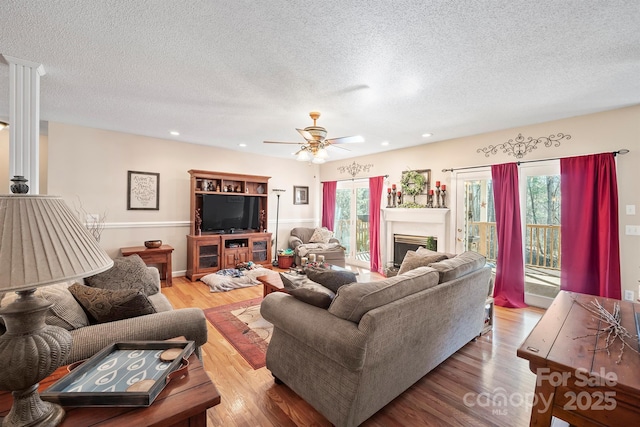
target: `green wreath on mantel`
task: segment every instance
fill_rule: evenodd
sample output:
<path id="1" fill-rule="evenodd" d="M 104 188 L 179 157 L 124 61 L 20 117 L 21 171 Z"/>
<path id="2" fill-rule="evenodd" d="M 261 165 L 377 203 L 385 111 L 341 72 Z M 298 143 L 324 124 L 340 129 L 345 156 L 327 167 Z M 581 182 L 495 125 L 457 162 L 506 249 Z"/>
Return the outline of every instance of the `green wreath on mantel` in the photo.
<path id="1" fill-rule="evenodd" d="M 425 176 L 416 171 L 410 170 L 409 171 L 403 172 L 401 180 L 402 191 L 405 196 L 408 195 L 413 196 L 413 201 L 415 204 L 415 196 L 422 194 L 424 189 L 426 185 L 426 180 Z"/>

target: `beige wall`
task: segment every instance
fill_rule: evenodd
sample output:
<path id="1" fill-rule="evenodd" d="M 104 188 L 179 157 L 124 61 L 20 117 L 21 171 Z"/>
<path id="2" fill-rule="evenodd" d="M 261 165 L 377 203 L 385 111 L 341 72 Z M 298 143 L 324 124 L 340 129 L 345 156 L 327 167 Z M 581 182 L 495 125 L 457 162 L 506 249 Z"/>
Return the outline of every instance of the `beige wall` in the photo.
<path id="1" fill-rule="evenodd" d="M 559 147 L 539 147 L 524 157 L 522 161 L 580 155 L 614 151 L 624 148 L 630 149 L 630 153 L 617 157 L 617 170 L 619 193 L 621 265 L 623 289 L 633 290 L 637 299 L 640 276 L 640 236 L 625 236 L 625 225 L 640 225 L 640 154 L 640 105 L 626 108 L 561 120 L 427 144 L 415 147 L 352 159 L 325 163 L 320 168 L 321 181 L 338 180 L 350 178 L 348 174 L 339 172 L 338 168 L 355 162 L 359 164 L 374 164 L 369 172 L 357 176 L 389 175 L 388 184 L 400 182 L 401 171 L 411 169 L 432 169 L 432 183 L 439 180 L 451 188 L 451 172 L 442 173 L 442 169 L 505 163 L 517 160 L 502 152 L 488 157 L 476 151 L 480 148 L 500 144 L 516 137 L 520 133 L 525 137 L 535 138 L 560 133 L 571 134 L 571 139 L 562 141 Z M 636 205 L 636 216 L 625 215 L 625 205 Z M 451 203 L 450 207 L 455 210 L 455 204 Z M 455 218 L 455 211 L 450 217 Z"/>
<path id="2" fill-rule="evenodd" d="M 119 255 L 119 248 L 142 245 L 145 240 L 158 239 L 174 247 L 173 269 L 176 274 L 186 270 L 186 235 L 189 230 L 189 169 L 197 169 L 271 176 L 270 187 L 287 189 L 280 199 L 278 244 L 280 248 L 286 247 L 290 229 L 298 225 L 315 226 L 318 217 L 317 166 L 284 159 L 253 157 L 251 154 L 199 145 L 56 123 L 49 123 L 49 194 L 62 196 L 72 208 L 80 205 L 88 213 L 106 214 L 106 226 L 101 239 L 101 246 L 113 257 Z M 160 209 L 156 211 L 126 210 L 127 171 L 156 172 L 160 174 Z M 310 187 L 310 205 L 293 205 L 293 185 Z M 269 231 L 275 232 L 276 210 L 276 197 L 269 197 Z"/>

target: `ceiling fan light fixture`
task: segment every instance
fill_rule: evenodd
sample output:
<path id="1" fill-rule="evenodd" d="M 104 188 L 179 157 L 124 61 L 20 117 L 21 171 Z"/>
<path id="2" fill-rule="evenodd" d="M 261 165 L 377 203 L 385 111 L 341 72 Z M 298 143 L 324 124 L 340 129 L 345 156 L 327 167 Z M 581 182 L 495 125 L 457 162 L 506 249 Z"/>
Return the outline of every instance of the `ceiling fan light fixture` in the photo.
<path id="1" fill-rule="evenodd" d="M 311 156 L 309 152 L 307 150 L 303 149 L 298 154 L 296 158 L 296 160 L 301 161 L 309 161 L 311 160 Z"/>
<path id="2" fill-rule="evenodd" d="M 316 164 L 320 164 L 325 163 L 326 160 L 317 156 L 315 156 L 312 161 L 312 163 Z"/>
<path id="3" fill-rule="evenodd" d="M 327 150 L 324 148 L 319 148 L 315 154 L 315 157 L 323 159 L 327 159 L 329 156 Z"/>

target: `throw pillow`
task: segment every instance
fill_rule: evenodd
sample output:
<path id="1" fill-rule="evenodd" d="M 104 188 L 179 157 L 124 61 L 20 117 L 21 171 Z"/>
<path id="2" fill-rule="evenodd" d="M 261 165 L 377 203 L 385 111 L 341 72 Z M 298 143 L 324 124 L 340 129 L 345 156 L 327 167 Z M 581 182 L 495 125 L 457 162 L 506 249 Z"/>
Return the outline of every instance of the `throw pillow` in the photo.
<path id="1" fill-rule="evenodd" d="M 438 253 L 432 254 L 428 254 L 422 255 L 415 251 L 408 250 L 399 269 L 398 274 L 403 274 L 406 272 L 422 266 L 429 266 L 429 264 L 447 259 L 447 255 Z"/>
<path id="2" fill-rule="evenodd" d="M 93 276 L 85 278 L 85 283 L 92 287 L 111 290 L 132 290 L 130 289 L 140 290 L 146 295 L 153 295 L 159 291 L 159 286 L 153 275 L 139 255 L 135 254 L 127 257 L 121 257 L 115 258 L 113 267 L 106 271 Z"/>
<path id="3" fill-rule="evenodd" d="M 60 327 L 69 331 L 87 326 L 90 324 L 85 312 L 78 302 L 74 298 L 68 289 L 68 282 L 56 284 L 42 287 L 36 290 L 35 296 L 45 299 L 54 305 L 47 310 L 45 317 L 45 324 Z M 1 306 L 5 306 L 17 299 L 17 294 L 13 293 L 8 293 L 1 301 Z"/>
<path id="4" fill-rule="evenodd" d="M 320 228 L 316 228 L 313 234 L 309 240 L 309 243 L 321 243 L 325 244 L 329 242 L 329 241 L 333 236 L 333 232 L 325 227 Z"/>
<path id="5" fill-rule="evenodd" d="M 324 309 L 328 308 L 335 297 L 335 293 L 319 284 L 307 284 L 292 290 L 289 293 L 299 300 L 311 305 Z"/>
<path id="6" fill-rule="evenodd" d="M 456 279 L 481 268 L 486 264 L 486 258 L 482 255 L 476 252 L 471 251 L 467 251 L 452 258 L 430 264 L 430 266 L 438 271 L 440 276 L 439 281 L 441 283 Z"/>
<path id="7" fill-rule="evenodd" d="M 151 303 L 145 294 L 138 290 L 133 289 L 125 290 L 113 290 L 94 288 L 82 285 L 76 283 L 68 288 L 69 290 L 84 309 L 98 323 L 103 323 L 155 313 L 156 311 Z"/>
<path id="8" fill-rule="evenodd" d="M 416 249 L 417 254 L 422 255 L 430 255 L 443 254 L 447 256 L 447 258 L 452 258 L 456 256 L 456 254 L 454 253 L 446 253 L 434 251 L 421 246 Z"/>
<path id="9" fill-rule="evenodd" d="M 288 292 L 301 286 L 309 282 L 309 278 L 303 275 L 282 273 L 279 273 L 285 289 Z"/>
<path id="10" fill-rule="evenodd" d="M 380 281 L 365 283 L 355 283 L 343 286 L 339 289 L 328 311 L 332 314 L 343 319 L 358 323 L 363 316 L 369 311 L 405 297 L 432 287 L 438 285 L 438 273 L 429 267 L 421 267 L 410 271 L 403 275 L 399 275 Z"/>
<path id="11" fill-rule="evenodd" d="M 318 283 L 335 293 L 341 286 L 352 283 L 357 281 L 355 273 L 347 270 L 343 271 L 336 271 L 329 268 L 319 268 L 309 267 L 304 269 L 308 278 L 314 282 Z"/>
<path id="12" fill-rule="evenodd" d="M 284 273 L 280 273 L 283 284 L 288 293 L 300 301 L 325 309 L 329 307 L 336 294 L 329 289 L 319 284 L 312 281 L 305 276 L 296 275 L 292 275 Z"/>

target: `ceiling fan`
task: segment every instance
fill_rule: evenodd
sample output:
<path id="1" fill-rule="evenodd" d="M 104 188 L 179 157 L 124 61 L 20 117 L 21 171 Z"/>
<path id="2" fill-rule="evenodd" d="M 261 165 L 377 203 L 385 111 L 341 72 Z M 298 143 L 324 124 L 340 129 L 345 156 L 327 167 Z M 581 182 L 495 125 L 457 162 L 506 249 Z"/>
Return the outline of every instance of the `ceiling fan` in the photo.
<path id="1" fill-rule="evenodd" d="M 311 161 L 314 163 L 324 163 L 328 157 L 326 148 L 333 145 L 349 143 L 360 143 L 364 142 L 364 138 L 360 136 L 352 136 L 326 139 L 327 132 L 325 128 L 316 125 L 316 120 L 322 115 L 318 112 L 310 112 L 309 115 L 313 121 L 313 126 L 309 126 L 302 129 L 296 129 L 306 141 L 305 143 L 299 142 L 290 142 L 264 141 L 264 143 L 287 144 L 297 144 L 302 145 L 299 151 L 295 153 L 297 161 Z M 347 150 L 346 147 L 338 147 Z"/>

